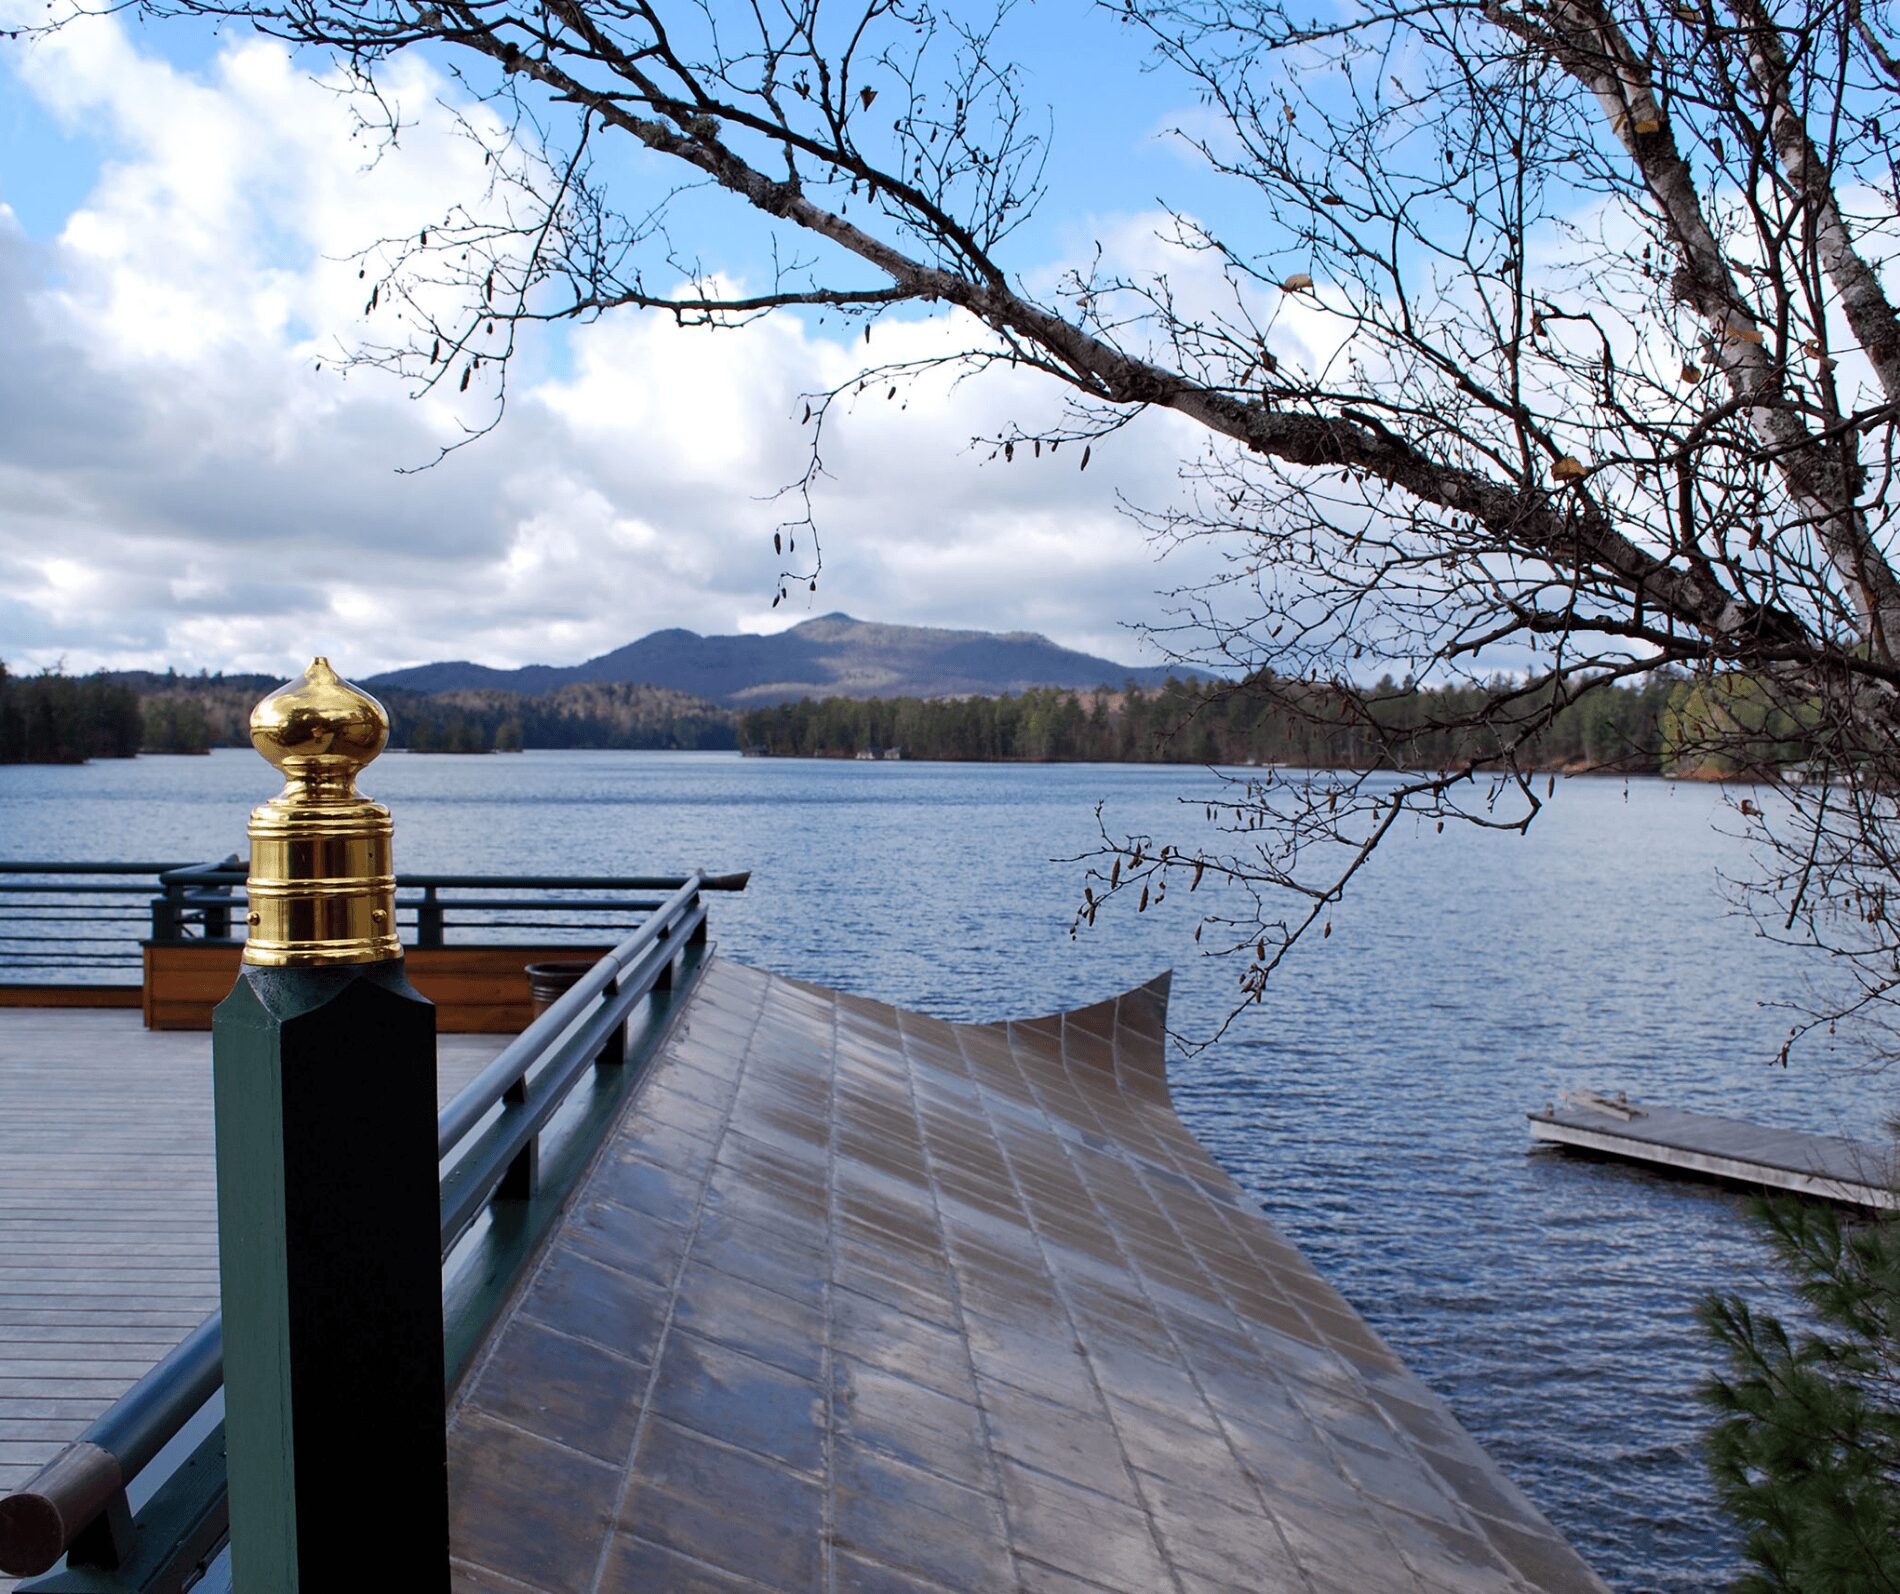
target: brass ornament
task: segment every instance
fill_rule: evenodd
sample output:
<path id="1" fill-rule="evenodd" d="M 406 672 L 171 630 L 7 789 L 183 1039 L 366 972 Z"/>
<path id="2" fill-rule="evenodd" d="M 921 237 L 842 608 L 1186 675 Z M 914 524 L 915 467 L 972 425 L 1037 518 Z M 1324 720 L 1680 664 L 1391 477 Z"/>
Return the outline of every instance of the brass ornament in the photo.
<path id="1" fill-rule="evenodd" d="M 243 962 L 267 967 L 311 967 L 360 964 L 402 957 L 395 919 L 390 811 L 356 792 L 355 777 L 383 751 L 388 739 L 388 714 L 374 698 L 339 677 L 325 658 L 317 657 L 303 675 L 262 699 L 250 715 L 251 743 L 287 779 L 283 791 L 250 814 L 249 927 Z"/>

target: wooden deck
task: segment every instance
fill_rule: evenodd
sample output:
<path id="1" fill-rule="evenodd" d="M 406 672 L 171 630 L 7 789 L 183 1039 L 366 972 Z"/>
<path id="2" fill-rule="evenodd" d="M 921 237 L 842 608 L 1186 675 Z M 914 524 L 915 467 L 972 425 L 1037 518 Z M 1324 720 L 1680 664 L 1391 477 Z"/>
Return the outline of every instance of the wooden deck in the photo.
<path id="1" fill-rule="evenodd" d="M 1749 1186 L 1783 1190 L 1870 1209 L 1899 1209 L 1893 1153 L 1878 1146 L 1840 1137 L 1809 1134 L 1735 1119 L 1575 1091 L 1543 1111 L 1527 1114 L 1535 1140 L 1603 1154 L 1678 1173 Z"/>
<path id="2" fill-rule="evenodd" d="M 0 1008 L 0 1494 L 23 1483 L 216 1306 L 218 1291 L 209 1034 L 147 1032 L 136 1010 L 86 1011 Z M 502 1048 L 507 1036 L 442 1036 L 438 1088 L 445 1100 Z"/>

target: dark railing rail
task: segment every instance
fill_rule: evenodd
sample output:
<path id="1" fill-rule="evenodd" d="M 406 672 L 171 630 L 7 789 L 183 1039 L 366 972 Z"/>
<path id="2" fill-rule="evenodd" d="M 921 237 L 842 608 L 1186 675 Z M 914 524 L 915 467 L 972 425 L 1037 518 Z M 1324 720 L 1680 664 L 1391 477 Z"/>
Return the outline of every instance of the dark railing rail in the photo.
<path id="1" fill-rule="evenodd" d="M 144 939 L 163 945 L 241 942 L 244 925 L 246 866 L 234 856 L 219 863 L 0 862 L 0 982 L 32 985 L 93 984 L 112 979 L 139 980 Z M 575 876 L 408 874 L 397 876 L 396 920 L 405 945 L 426 950 L 454 945 L 587 942 L 596 945 L 625 934 L 683 884 L 680 876 Z M 708 879 L 706 889 L 720 889 L 719 879 Z"/>
<path id="2" fill-rule="evenodd" d="M 453 1384 L 629 1093 L 708 951 L 705 892 L 742 890 L 748 874 L 620 878 L 412 877 L 416 884 L 666 890 L 647 916 L 440 1110 L 438 1121 L 448 1373 Z M 0 1502 L 0 1571 L 21 1577 L 45 1573 L 63 1554 L 67 1566 L 21 1589 L 41 1594 L 174 1589 L 216 1548 L 225 1531 L 221 1422 L 157 1482 L 134 1519 L 126 1487 L 202 1415 L 222 1391 L 222 1315 L 214 1313 L 33 1479 Z M 193 880 L 225 871 L 198 868 Z"/>
<path id="3" fill-rule="evenodd" d="M 572 940 L 626 927 L 630 916 L 651 913 L 662 907 L 662 899 L 629 893 L 673 892 L 683 883 L 679 876 L 573 876 L 398 874 L 395 912 L 406 944 L 423 949 L 449 945 L 451 930 L 462 943 L 494 938 L 489 932 L 532 930 L 551 940 Z M 165 943 L 194 939 L 231 939 L 232 916 L 247 911 L 245 866 L 233 860 L 217 865 L 201 865 L 167 871 L 161 878 L 162 895 L 153 901 L 152 940 Z M 706 887 L 717 890 L 720 882 L 709 879 Z"/>
<path id="4" fill-rule="evenodd" d="M 61 862 L 0 860 L 0 980 L 26 984 L 93 983 L 128 977 L 136 983 L 141 963 L 140 943 L 149 915 L 149 903 L 162 875 L 186 866 L 175 862 Z"/>

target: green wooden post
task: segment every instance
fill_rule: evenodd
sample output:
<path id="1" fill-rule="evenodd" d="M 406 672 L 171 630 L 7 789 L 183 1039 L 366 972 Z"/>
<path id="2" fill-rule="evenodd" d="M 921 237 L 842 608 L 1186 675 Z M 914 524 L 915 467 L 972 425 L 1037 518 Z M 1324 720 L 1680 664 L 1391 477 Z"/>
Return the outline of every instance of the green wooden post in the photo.
<path id="1" fill-rule="evenodd" d="M 233 1585 L 249 1594 L 323 1594 L 348 1587 L 385 1587 L 439 1594 L 449 1586 L 434 1007 L 408 984 L 395 935 L 388 812 L 355 793 L 354 774 L 380 751 L 388 730 L 380 707 L 318 663 L 300 680 L 264 701 L 253 716 L 253 742 L 290 776 L 284 793 L 251 816 L 250 935 L 240 981 L 214 1015 L 213 1058 Z"/>

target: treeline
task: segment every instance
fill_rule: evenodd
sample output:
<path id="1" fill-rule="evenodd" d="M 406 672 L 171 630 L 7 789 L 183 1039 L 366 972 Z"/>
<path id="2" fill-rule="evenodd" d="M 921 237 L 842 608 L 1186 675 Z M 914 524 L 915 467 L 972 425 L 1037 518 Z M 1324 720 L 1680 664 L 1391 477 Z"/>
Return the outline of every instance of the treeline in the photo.
<path id="1" fill-rule="evenodd" d="M 572 685 L 538 698 L 493 689 L 431 694 L 396 689 L 378 694 L 392 718 L 392 746 L 422 752 L 470 753 L 538 748 L 690 749 L 735 747 L 737 713 L 673 690 L 639 685 Z M 267 676 L 127 675 L 144 696 L 148 751 L 201 751 L 213 746 L 249 746 L 248 719 L 258 699 L 281 683 Z"/>
<path id="2" fill-rule="evenodd" d="M 1371 686 L 1330 685 L 1264 676 L 1245 683 L 1169 683 L 1157 690 L 1036 690 L 997 698 L 809 700 L 740 713 L 670 689 L 628 684 L 577 684 L 537 698 L 493 689 L 445 693 L 387 692 L 395 746 L 425 752 L 489 752 L 532 748 L 726 749 L 741 745 L 770 755 L 844 757 L 897 750 L 907 757 L 942 760 L 1159 762 L 1347 767 L 1451 768 L 1497 762 L 1505 745 L 1517 744 L 1520 766 L 1717 776 L 1763 774 L 1807 757 L 1809 712 L 1782 703 L 1745 675 L 1700 679 L 1659 671 L 1637 684 L 1594 686 L 1558 710 L 1507 677 L 1468 686 L 1423 688 L 1388 677 Z M 190 753 L 247 744 L 250 709 L 277 681 L 263 676 L 121 674 L 13 676 L 0 665 L 0 763 L 77 761 L 147 752 Z"/>
<path id="3" fill-rule="evenodd" d="M 279 679 L 259 674 L 213 674 L 181 675 L 176 672 L 122 671 L 108 677 L 136 691 L 141 701 L 144 725 L 142 752 L 198 755 L 218 746 L 248 746 L 248 719 L 257 700 L 280 684 Z"/>
<path id="4" fill-rule="evenodd" d="M 75 677 L 56 672 L 16 677 L 0 663 L 0 763 L 75 763 L 98 757 L 130 757 L 139 752 L 143 731 L 139 700 L 135 691 L 102 675 Z"/>
<path id="5" fill-rule="evenodd" d="M 206 754 L 216 740 L 205 704 L 195 698 L 149 698 L 142 703 L 143 726 L 142 751 L 150 753 L 189 754 Z"/>
<path id="6" fill-rule="evenodd" d="M 427 695 L 400 690 L 382 694 L 393 720 L 393 743 L 424 752 L 515 751 L 530 748 L 663 749 L 731 749 L 737 745 L 737 713 L 669 688 L 614 683 L 570 685 L 541 697 L 486 689 Z"/>
<path id="7" fill-rule="evenodd" d="M 249 746 L 248 719 L 257 701 L 281 682 L 269 676 L 118 672 L 79 677 L 53 672 L 23 677 L 10 675 L 0 665 L 0 762 L 79 762 L 88 758 L 153 753 L 204 753 L 217 746 Z M 430 695 L 397 689 L 380 695 L 392 718 L 392 746 L 425 752 L 480 752 L 548 748 L 657 749 L 730 749 L 737 746 L 737 712 L 670 689 L 627 684 L 572 685 L 540 698 L 489 690 Z"/>
<path id="8" fill-rule="evenodd" d="M 1369 687 L 1337 686 L 1263 677 L 1243 684 L 1170 682 L 1154 692 L 1038 690 L 998 698 L 809 700 L 746 712 L 740 724 L 741 745 L 768 755 L 836 757 L 891 751 L 923 759 L 1278 764 L 1305 767 L 1453 768 L 1495 761 L 1550 704 L 1502 677 L 1483 685 L 1423 688 L 1388 677 Z M 1712 688 L 1662 671 L 1634 686 L 1596 686 L 1565 706 L 1520 748 L 1519 761 L 1543 768 L 1724 775 L 1792 761 L 1801 755 L 1796 722 L 1764 705 L 1751 717 L 1736 707 L 1750 700 L 1745 687 Z M 1738 722 L 1753 729 L 1738 739 Z"/>

